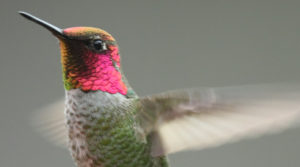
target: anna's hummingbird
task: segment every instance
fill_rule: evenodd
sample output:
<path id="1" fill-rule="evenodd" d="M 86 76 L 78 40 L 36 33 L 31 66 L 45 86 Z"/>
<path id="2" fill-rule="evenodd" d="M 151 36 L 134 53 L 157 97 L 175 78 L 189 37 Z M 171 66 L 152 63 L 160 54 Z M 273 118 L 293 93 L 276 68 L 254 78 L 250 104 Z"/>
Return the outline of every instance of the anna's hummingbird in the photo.
<path id="1" fill-rule="evenodd" d="M 121 69 L 119 48 L 115 39 L 107 32 L 98 28 L 86 27 L 76 27 L 61 29 L 25 12 L 18 12 L 24 17 L 48 29 L 54 36 L 58 38 L 60 43 L 63 78 L 66 96 L 65 101 L 65 113 L 66 133 L 68 137 L 68 147 L 77 166 L 82 167 L 115 167 L 119 166 L 136 167 L 167 167 L 168 163 L 166 158 L 166 154 L 189 149 L 198 149 L 221 145 L 227 142 L 236 141 L 242 138 L 254 136 L 268 132 L 274 132 L 285 128 L 300 117 L 300 95 L 288 86 L 270 86 L 266 85 L 254 86 L 246 86 L 237 88 L 195 89 L 177 90 L 140 98 L 129 85 Z M 60 119 L 63 111 L 54 109 L 51 114 Z M 55 130 L 64 129 L 65 126 L 55 127 Z M 60 134 L 55 133 L 56 137 Z"/>

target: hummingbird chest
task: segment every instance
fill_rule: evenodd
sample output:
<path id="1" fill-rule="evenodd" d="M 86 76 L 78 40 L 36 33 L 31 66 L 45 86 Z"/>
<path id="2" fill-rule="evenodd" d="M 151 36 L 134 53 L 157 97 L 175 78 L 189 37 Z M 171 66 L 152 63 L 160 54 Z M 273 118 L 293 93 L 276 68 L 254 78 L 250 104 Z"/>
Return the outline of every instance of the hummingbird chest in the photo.
<path id="1" fill-rule="evenodd" d="M 128 99 L 124 96 L 120 94 L 111 94 L 99 91 L 91 92 L 84 92 L 78 89 L 74 89 L 66 92 L 66 105 L 65 110 L 69 140 L 69 148 L 74 159 L 79 167 L 94 167 L 117 166 L 146 166 L 156 166 L 155 164 L 157 160 L 150 155 L 150 146 L 146 140 L 141 140 L 138 133 L 139 126 L 135 120 L 137 109 L 134 100 Z"/>

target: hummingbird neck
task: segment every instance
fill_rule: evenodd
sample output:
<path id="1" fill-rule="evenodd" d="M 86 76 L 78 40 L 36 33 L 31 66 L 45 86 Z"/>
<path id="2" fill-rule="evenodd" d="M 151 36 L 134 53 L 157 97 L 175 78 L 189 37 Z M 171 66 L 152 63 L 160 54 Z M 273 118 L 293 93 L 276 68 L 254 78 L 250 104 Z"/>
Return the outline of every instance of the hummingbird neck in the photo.
<path id="1" fill-rule="evenodd" d="M 125 79 L 121 72 L 120 67 L 120 56 L 118 51 L 118 47 L 113 45 L 108 46 L 108 50 L 102 53 L 96 53 L 87 49 L 83 46 L 76 46 L 68 44 L 64 42 L 60 42 L 61 48 L 62 59 L 63 69 L 63 75 L 64 85 L 66 90 L 76 89 L 78 88 L 84 91 L 95 91 L 99 90 L 105 92 L 113 94 L 119 93 L 125 95 L 127 94 L 127 87 L 123 80 Z M 75 48 L 68 48 L 73 46 Z"/>

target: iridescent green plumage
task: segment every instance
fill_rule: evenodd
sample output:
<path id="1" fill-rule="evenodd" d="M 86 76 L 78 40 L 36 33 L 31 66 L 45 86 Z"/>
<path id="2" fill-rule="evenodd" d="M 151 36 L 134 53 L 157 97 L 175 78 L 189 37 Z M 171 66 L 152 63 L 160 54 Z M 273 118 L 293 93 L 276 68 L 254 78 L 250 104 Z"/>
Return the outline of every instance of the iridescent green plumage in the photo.
<path id="1" fill-rule="evenodd" d="M 114 110 L 107 110 L 106 112 L 102 112 L 100 118 L 96 120 L 95 124 L 90 126 L 88 125 L 85 132 L 87 135 L 87 140 L 89 148 L 92 154 L 97 155 L 101 155 L 95 164 L 104 164 L 104 166 L 113 166 L 150 167 L 164 167 L 168 166 L 166 160 L 164 156 L 155 158 L 150 155 L 151 151 L 151 136 L 148 136 L 145 140 L 141 140 L 142 138 L 138 135 L 144 135 L 139 133 L 137 129 L 138 125 L 135 119 L 137 115 L 137 106 L 132 106 L 126 111 L 118 109 Z M 100 141 L 98 142 L 92 142 L 94 141 Z"/>

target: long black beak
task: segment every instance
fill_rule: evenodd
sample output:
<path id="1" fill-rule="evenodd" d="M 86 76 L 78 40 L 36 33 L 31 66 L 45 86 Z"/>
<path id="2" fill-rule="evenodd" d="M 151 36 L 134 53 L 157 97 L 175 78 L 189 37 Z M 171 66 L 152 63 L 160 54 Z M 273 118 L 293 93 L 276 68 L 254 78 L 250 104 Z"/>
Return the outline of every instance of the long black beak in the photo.
<path id="1" fill-rule="evenodd" d="M 26 18 L 27 19 L 32 21 L 44 27 L 54 34 L 57 37 L 61 37 L 66 38 L 66 35 L 63 34 L 63 30 L 47 22 L 32 15 L 26 12 L 20 11 L 19 10 L 19 14 Z"/>

